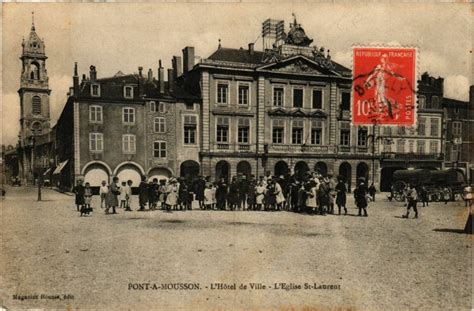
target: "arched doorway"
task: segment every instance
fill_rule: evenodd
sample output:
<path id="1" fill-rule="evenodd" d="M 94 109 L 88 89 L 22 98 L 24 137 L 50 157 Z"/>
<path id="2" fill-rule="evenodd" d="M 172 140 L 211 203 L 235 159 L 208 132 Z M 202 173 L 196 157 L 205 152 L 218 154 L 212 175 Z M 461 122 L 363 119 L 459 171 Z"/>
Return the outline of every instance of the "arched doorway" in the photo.
<path id="1" fill-rule="evenodd" d="M 228 182 L 229 180 L 230 170 L 230 166 L 228 162 L 223 160 L 217 162 L 215 169 L 215 174 L 216 180 L 223 178 Z"/>
<path id="2" fill-rule="evenodd" d="M 344 162 L 340 165 L 339 170 L 339 174 L 342 178 L 343 180 L 346 184 L 348 188 L 348 191 L 351 192 L 351 166 L 348 162 Z"/>
<path id="3" fill-rule="evenodd" d="M 191 181 L 197 178 L 200 172 L 200 168 L 199 164 L 195 161 L 191 160 L 187 160 L 182 163 L 180 167 L 180 176 L 186 179 L 186 180 Z"/>
<path id="4" fill-rule="evenodd" d="M 318 171 L 321 175 L 326 176 L 327 176 L 328 170 L 326 163 L 320 161 L 316 163 L 314 168 L 317 173 Z"/>
<path id="5" fill-rule="evenodd" d="M 138 187 L 141 181 L 141 171 L 136 165 L 132 164 L 127 164 L 120 166 L 116 173 L 116 177 L 120 178 L 119 179 L 120 184 L 125 181 L 126 182 L 129 180 L 133 181 L 132 182 L 132 188 L 134 188 Z"/>
<path id="6" fill-rule="evenodd" d="M 148 181 L 151 181 L 156 178 L 159 181 L 165 179 L 163 180 L 168 180 L 172 175 L 172 174 L 167 168 L 161 167 L 158 167 L 151 169 L 148 174 Z"/>
<path id="7" fill-rule="evenodd" d="M 360 162 L 357 166 L 356 171 L 356 177 L 358 181 L 362 176 L 365 180 L 365 182 L 368 186 L 369 184 L 369 169 L 368 165 L 364 162 Z"/>
<path id="8" fill-rule="evenodd" d="M 283 175 L 284 176 L 288 174 L 289 173 L 289 169 L 287 163 L 284 161 L 279 161 L 275 164 L 274 171 L 275 176 L 279 176 Z"/>
<path id="9" fill-rule="evenodd" d="M 246 176 L 247 180 L 251 179 L 250 178 L 251 172 L 251 165 L 246 161 L 240 161 L 237 165 L 237 174 L 241 174 Z"/>
<path id="10" fill-rule="evenodd" d="M 306 162 L 302 161 L 300 161 L 296 163 L 294 169 L 296 177 L 301 180 L 305 178 L 305 177 L 309 171 L 309 168 Z"/>
<path id="11" fill-rule="evenodd" d="M 98 190 L 102 182 L 102 181 L 106 181 L 107 184 L 109 184 L 109 174 L 107 169 L 104 165 L 97 163 L 93 163 L 87 167 L 84 173 L 84 183 L 88 182 L 90 185 L 92 189 L 94 194 L 98 193 Z"/>
<path id="12" fill-rule="evenodd" d="M 407 168 L 401 167 L 385 167 L 381 169 L 380 186 L 380 191 L 383 192 L 387 192 L 391 191 L 392 180 L 393 178 L 393 173 L 398 170 L 404 170 Z"/>

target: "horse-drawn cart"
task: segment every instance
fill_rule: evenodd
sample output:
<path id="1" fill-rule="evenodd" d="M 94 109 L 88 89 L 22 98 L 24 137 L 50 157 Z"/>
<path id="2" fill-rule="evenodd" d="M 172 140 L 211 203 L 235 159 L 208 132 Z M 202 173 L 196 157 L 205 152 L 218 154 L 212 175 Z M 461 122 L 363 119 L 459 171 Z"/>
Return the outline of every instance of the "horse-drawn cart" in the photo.
<path id="1" fill-rule="evenodd" d="M 412 170 L 398 170 L 393 173 L 393 181 L 391 189 L 392 197 L 397 201 L 405 201 L 405 191 L 410 184 L 415 186 L 418 190 L 424 188 L 429 201 L 445 201 L 454 199 L 458 195 L 462 195 L 466 182 L 464 174 L 460 171 L 455 169 L 436 170 L 420 169 L 416 169 Z"/>

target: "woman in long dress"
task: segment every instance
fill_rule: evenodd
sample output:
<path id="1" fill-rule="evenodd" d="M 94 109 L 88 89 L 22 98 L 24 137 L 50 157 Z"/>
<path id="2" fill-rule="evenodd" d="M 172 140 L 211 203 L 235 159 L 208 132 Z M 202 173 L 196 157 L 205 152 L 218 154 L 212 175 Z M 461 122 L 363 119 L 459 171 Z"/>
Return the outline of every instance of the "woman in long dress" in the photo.
<path id="1" fill-rule="evenodd" d="M 116 213 L 116 209 L 118 206 L 118 196 L 120 193 L 120 188 L 117 183 L 118 183 L 119 179 L 118 177 L 114 177 L 112 182 L 110 186 L 110 189 L 108 193 L 108 201 L 107 199 L 108 204 L 105 210 L 105 214 L 109 214 L 109 210 L 111 206 L 112 208 L 112 214 L 118 214 Z"/>
<path id="2" fill-rule="evenodd" d="M 265 184 L 263 180 L 260 180 L 255 188 L 255 192 L 256 196 L 255 198 L 256 202 L 256 208 L 257 210 L 261 210 L 264 203 L 265 194 L 266 188 Z"/>
<path id="3" fill-rule="evenodd" d="M 311 213 L 317 210 L 317 194 L 316 183 L 312 180 L 310 180 L 308 184 L 308 189 L 306 199 L 306 207 L 308 208 L 308 212 Z"/>
<path id="4" fill-rule="evenodd" d="M 166 193 L 167 193 L 166 200 L 166 204 L 167 210 L 170 210 L 171 208 L 175 209 L 177 204 L 178 198 L 178 188 L 176 179 L 172 178 L 169 182 Z"/>

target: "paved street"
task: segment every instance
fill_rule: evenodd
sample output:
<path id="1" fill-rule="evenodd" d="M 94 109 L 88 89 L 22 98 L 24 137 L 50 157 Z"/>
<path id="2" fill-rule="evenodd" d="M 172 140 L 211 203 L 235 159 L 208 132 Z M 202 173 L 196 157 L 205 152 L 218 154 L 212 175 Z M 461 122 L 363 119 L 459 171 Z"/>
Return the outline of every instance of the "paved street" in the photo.
<path id="1" fill-rule="evenodd" d="M 401 310 L 405 309 L 434 310 L 466 310 L 471 308 L 472 278 L 472 237 L 461 233 L 467 218 L 467 211 L 463 203 L 435 203 L 421 210 L 421 219 L 401 219 L 405 210 L 402 203 L 389 203 L 379 195 L 379 201 L 370 205 L 368 218 L 348 216 L 313 216 L 282 212 L 254 212 L 194 211 L 166 213 L 161 211 L 147 212 L 125 212 L 120 209 L 118 215 L 105 215 L 98 207 L 91 217 L 80 217 L 74 206 L 74 198 L 48 189 L 43 190 L 43 202 L 36 203 L 36 188 L 7 188 L 6 198 L 1 202 L 2 238 L 0 294 L 1 305 L 10 309 L 41 307 L 48 308 L 114 309 L 118 308 L 178 310 L 215 309 L 284 309 L 309 307 L 320 310 L 338 307 L 353 310 Z M 130 290 L 128 284 L 134 283 L 198 283 L 198 290 L 145 290 Z M 334 289 L 279 289 L 281 281 L 287 283 L 288 288 L 318 284 L 336 285 Z M 239 290 L 240 283 L 261 282 L 267 289 L 255 290 Z M 237 290 L 212 290 L 211 283 L 236 284 Z M 15 300 L 12 295 L 42 295 L 51 295 L 47 298 Z M 357 213 L 351 199 L 349 213 Z M 61 295 L 62 300 L 54 299 L 54 295 Z"/>

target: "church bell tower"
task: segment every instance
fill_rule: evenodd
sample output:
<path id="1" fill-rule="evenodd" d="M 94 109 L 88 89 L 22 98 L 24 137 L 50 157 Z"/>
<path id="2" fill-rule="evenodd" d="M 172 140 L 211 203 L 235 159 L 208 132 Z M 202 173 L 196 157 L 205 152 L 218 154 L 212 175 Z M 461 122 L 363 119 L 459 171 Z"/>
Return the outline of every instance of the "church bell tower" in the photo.
<path id="1" fill-rule="evenodd" d="M 50 112 L 49 101 L 51 90 L 49 89 L 48 78 L 46 67 L 46 62 L 45 45 L 43 40 L 41 40 L 36 32 L 34 22 L 34 16 L 33 14 L 31 30 L 27 42 L 23 38 L 22 47 L 22 53 L 20 58 L 22 62 L 22 69 L 21 73 L 19 93 L 21 110 L 20 123 L 20 140 L 23 146 L 30 143 L 32 137 L 48 133 L 50 130 Z"/>

